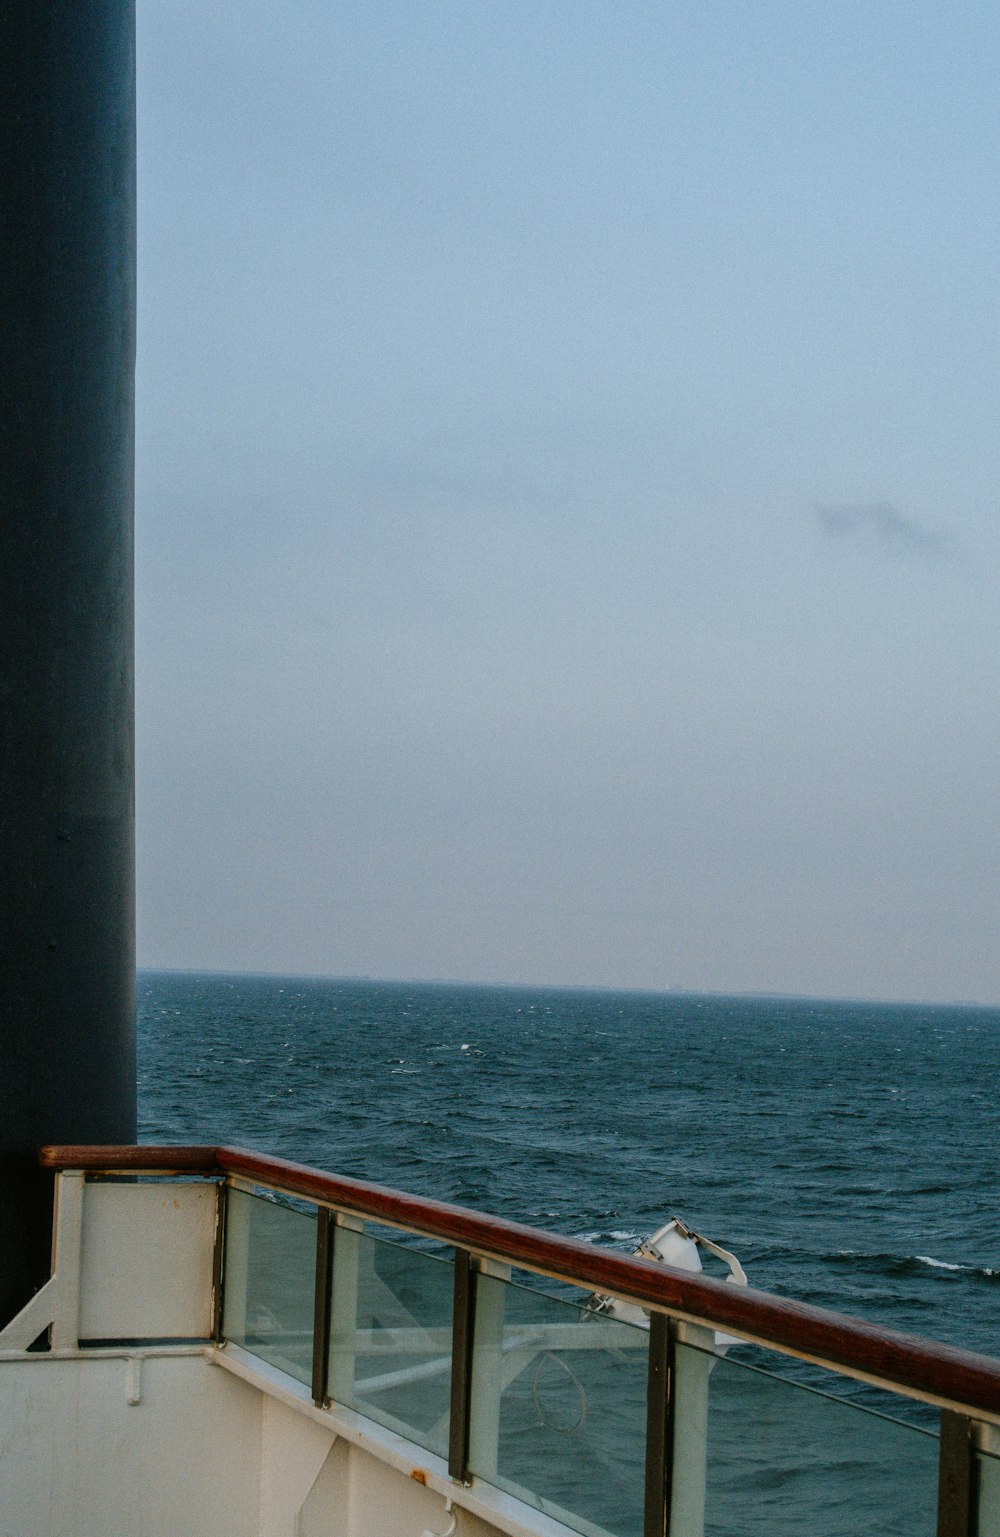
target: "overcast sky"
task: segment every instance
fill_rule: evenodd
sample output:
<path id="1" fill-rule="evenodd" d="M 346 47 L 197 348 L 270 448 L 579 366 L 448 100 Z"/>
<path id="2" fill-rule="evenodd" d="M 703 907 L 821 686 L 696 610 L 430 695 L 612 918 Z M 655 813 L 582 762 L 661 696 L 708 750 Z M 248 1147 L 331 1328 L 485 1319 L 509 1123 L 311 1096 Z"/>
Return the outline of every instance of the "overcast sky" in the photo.
<path id="1" fill-rule="evenodd" d="M 592 0 L 139 0 L 140 327 L 137 460 L 139 963 L 152 966 L 1000 1001 L 998 754 L 1000 520 L 1000 17 L 994 5 Z"/>

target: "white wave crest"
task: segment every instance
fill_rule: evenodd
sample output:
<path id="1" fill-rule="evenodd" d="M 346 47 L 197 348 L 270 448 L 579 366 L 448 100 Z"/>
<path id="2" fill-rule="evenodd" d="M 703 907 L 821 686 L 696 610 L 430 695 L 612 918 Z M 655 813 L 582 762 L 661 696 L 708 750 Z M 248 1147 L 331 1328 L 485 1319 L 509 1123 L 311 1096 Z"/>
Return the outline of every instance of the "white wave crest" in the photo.
<path id="1" fill-rule="evenodd" d="M 961 1271 L 968 1268 L 960 1264 L 952 1263 L 939 1260 L 930 1256 L 918 1255 L 914 1257 L 920 1262 L 933 1268 L 937 1268 L 952 1271 Z"/>
<path id="2" fill-rule="evenodd" d="M 640 1241 L 640 1235 L 633 1232 L 622 1230 L 612 1230 L 601 1229 L 587 1232 L 576 1235 L 579 1240 L 587 1242 L 606 1241 L 610 1240 L 617 1243 L 628 1242 L 636 1246 Z"/>

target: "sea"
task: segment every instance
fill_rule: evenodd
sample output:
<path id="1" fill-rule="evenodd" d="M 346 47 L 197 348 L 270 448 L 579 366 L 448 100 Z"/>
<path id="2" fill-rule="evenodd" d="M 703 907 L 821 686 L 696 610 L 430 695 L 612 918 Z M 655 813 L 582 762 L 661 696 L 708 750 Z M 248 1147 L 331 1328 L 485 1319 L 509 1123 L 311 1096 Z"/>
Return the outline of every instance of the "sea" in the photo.
<path id="1" fill-rule="evenodd" d="M 1000 1009 L 782 998 L 461 985 L 146 971 L 138 979 L 140 1136 L 146 1141 L 236 1143 L 627 1251 L 674 1213 L 738 1255 L 754 1286 L 989 1353 L 1000 1354 Z"/>
<path id="2" fill-rule="evenodd" d="M 1000 1355 L 1000 1231 L 997 1219 L 1000 1010 L 986 1007 L 165 972 L 139 974 L 140 1134 L 143 1141 L 238 1144 L 518 1220 L 626 1253 L 674 1214 L 736 1254 L 755 1287 L 990 1354 Z M 816 1534 L 933 1532 L 937 1412 L 839 1378 L 839 1393 L 875 1414 L 829 1411 L 816 1368 L 776 1359 L 741 1345 L 713 1366 L 710 1473 L 708 1533 L 792 1534 L 804 1523 Z M 549 1490 L 553 1513 L 590 1499 L 581 1530 L 640 1533 L 635 1429 L 612 1436 L 608 1420 L 586 1455 L 573 1456 L 572 1488 Z M 565 1456 L 564 1415 L 572 1425 L 585 1390 L 557 1363 L 527 1380 L 507 1451 L 517 1476 L 509 1488 L 537 1488 Z M 1000 1462 L 991 1495 L 1000 1509 Z M 637 1377 L 633 1418 L 642 1411 Z"/>

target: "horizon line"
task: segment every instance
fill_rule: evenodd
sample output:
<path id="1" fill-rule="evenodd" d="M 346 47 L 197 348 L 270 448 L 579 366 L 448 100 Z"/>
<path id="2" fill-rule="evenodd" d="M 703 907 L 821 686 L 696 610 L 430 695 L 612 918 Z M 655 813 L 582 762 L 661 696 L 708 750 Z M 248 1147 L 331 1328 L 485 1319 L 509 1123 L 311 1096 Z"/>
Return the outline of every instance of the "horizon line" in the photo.
<path id="1" fill-rule="evenodd" d="M 381 977 L 362 973 L 344 974 L 183 966 L 136 965 L 136 974 L 153 973 L 165 975 L 329 982 L 384 986 L 443 987 L 521 991 L 529 990 L 670 997 L 753 999 L 811 1003 L 857 1004 L 925 1008 L 965 1008 L 1000 1012 L 1000 1004 L 987 1003 L 981 1000 L 959 998 L 943 1000 L 911 998 L 868 997 L 852 994 L 814 994 L 765 989 L 725 989 L 702 987 L 644 986 L 637 984 L 560 983 L 528 981 L 489 981 L 459 978 L 431 977 Z"/>

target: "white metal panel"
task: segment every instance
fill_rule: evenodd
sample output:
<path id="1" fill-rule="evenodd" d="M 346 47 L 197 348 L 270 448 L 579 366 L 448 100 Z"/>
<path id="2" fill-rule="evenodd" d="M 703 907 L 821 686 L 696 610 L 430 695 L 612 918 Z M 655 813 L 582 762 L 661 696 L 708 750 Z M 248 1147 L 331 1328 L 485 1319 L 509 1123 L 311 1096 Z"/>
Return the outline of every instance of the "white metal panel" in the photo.
<path id="1" fill-rule="evenodd" d="M 300 1525 L 300 1510 L 336 1442 L 332 1431 L 295 1411 L 273 1397 L 262 1395 L 262 1416 L 259 1537 L 306 1537 Z"/>
<path id="2" fill-rule="evenodd" d="M 208 1338 L 212 1327 L 212 1276 L 217 1190 L 213 1184 L 156 1182 L 138 1184 L 88 1183 L 85 1188 L 80 1291 L 80 1340 Z"/>
<path id="3" fill-rule="evenodd" d="M 229 1375 L 210 1369 L 202 1355 L 149 1355 L 143 1360 L 139 1398 L 135 1403 L 136 1375 L 127 1358 L 87 1355 L 65 1358 L 37 1355 L 18 1362 L 0 1362 L 0 1537 L 232 1537 L 257 1537 L 259 1516 L 261 1396 Z"/>
<path id="4" fill-rule="evenodd" d="M 451 1528 L 451 1519 L 445 1503 L 449 1496 L 390 1472 L 379 1460 L 356 1447 L 351 1447 L 349 1466 L 349 1537 L 421 1537 L 421 1533 L 445 1533 Z M 501 1529 L 486 1521 L 456 1501 L 458 1537 L 501 1537 Z M 327 1528 L 316 1527 L 316 1537 L 326 1537 Z M 312 1529 L 303 1524 L 303 1537 L 313 1537 Z M 330 1527 L 331 1537 L 339 1537 L 338 1527 Z M 572 1537 L 566 1528 L 561 1528 L 562 1537 Z M 318 1479 L 315 1493 L 319 1491 L 323 1481 Z M 539 1528 L 532 1537 L 539 1537 L 543 1528 Z M 454 1494 L 458 1495 L 460 1486 L 456 1486 Z"/>

